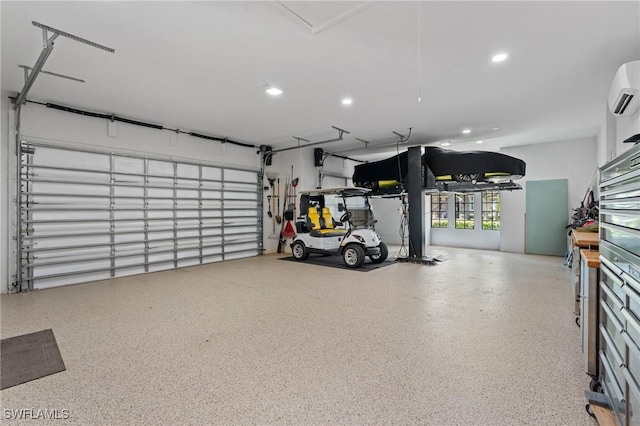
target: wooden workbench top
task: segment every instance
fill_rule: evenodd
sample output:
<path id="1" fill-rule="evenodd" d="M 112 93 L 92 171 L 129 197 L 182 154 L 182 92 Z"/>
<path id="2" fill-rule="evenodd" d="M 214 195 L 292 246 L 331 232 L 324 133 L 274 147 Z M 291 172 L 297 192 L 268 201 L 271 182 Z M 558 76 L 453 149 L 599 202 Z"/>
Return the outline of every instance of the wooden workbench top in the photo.
<path id="1" fill-rule="evenodd" d="M 586 260 L 588 267 L 593 268 L 599 268 L 600 264 L 599 251 L 597 250 L 581 249 L 580 252 L 581 257 Z"/>
<path id="2" fill-rule="evenodd" d="M 588 232 L 572 230 L 572 237 L 575 245 L 582 247 L 599 246 L 599 232 Z"/>

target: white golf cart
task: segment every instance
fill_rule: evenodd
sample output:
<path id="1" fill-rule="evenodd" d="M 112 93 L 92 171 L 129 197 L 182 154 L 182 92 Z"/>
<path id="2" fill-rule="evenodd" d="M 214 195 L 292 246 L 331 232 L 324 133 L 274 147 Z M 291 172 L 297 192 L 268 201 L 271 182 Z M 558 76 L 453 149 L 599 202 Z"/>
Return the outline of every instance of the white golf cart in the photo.
<path id="1" fill-rule="evenodd" d="M 366 228 L 357 229 L 351 219 L 351 214 L 347 206 L 347 199 L 356 204 L 353 200 L 358 199 L 368 207 L 367 194 L 370 189 L 342 187 L 342 188 L 321 189 L 301 192 L 300 199 L 300 209 L 301 215 L 296 222 L 297 235 L 291 245 L 293 257 L 297 260 L 302 261 L 308 258 L 310 254 L 342 256 L 345 265 L 350 268 L 358 268 L 362 266 L 367 255 L 373 263 L 380 263 L 386 260 L 388 253 L 388 249 L 379 236 L 374 230 Z M 331 212 L 332 208 L 342 214 L 339 221 L 335 221 Z"/>

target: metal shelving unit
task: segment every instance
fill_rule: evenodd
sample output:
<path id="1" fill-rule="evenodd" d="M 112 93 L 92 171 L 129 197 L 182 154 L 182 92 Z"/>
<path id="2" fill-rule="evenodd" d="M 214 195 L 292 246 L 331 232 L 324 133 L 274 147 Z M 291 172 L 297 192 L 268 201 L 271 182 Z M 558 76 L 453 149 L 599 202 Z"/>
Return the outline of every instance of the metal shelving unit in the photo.
<path id="1" fill-rule="evenodd" d="M 17 199 L 17 243 L 19 263 L 15 286 L 23 290 L 108 278 L 258 255 L 262 253 L 262 178 L 258 171 L 223 166 L 79 149 L 40 143 L 22 142 L 20 146 L 18 176 L 20 193 Z"/>
<path id="2" fill-rule="evenodd" d="M 640 425 L 640 144 L 600 168 L 600 255 L 601 265 L 600 288 L 600 350 L 599 354 L 600 364 L 599 378 L 606 396 L 619 424 L 625 426 Z"/>

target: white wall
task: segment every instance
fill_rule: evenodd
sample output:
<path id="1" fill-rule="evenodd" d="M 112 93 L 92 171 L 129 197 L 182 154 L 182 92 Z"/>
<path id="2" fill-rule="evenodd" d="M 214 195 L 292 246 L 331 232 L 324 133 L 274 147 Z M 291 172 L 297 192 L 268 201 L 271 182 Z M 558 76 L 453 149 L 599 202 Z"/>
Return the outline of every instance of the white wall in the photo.
<path id="1" fill-rule="evenodd" d="M 616 118 L 611 114 L 607 105 L 605 105 L 603 117 L 604 117 L 598 137 L 597 146 L 597 157 L 598 165 L 601 166 L 615 157 L 618 150 L 616 142 L 617 125 Z"/>
<path id="2" fill-rule="evenodd" d="M 502 153 L 521 159 L 527 163 L 526 176 L 517 182 L 522 186 L 523 190 L 501 193 L 502 210 L 500 244 L 500 251 L 524 253 L 525 243 L 526 182 L 536 180 L 567 179 L 569 188 L 569 215 L 566 219 L 568 223 L 572 208 L 578 207 L 585 194 L 596 171 L 597 157 L 597 138 L 583 139 L 564 141 L 535 145 L 519 146 L 502 149 Z"/>
<path id="3" fill-rule="evenodd" d="M 199 161 L 215 164 L 258 170 L 260 163 L 257 149 L 247 148 L 225 143 L 226 152 L 221 149 L 224 144 L 166 130 L 159 130 L 117 122 L 117 137 L 110 137 L 107 133 L 108 120 L 83 116 L 47 108 L 43 106 L 27 103 L 22 110 L 22 127 L 21 131 L 23 139 L 89 148 L 96 148 L 164 157 Z"/>
<path id="4" fill-rule="evenodd" d="M 285 179 L 292 180 L 292 165 L 293 167 L 293 179 L 298 178 L 295 203 L 297 210 L 299 206 L 299 195 L 301 191 L 316 189 L 318 168 L 314 164 L 314 147 L 303 148 L 285 151 L 274 154 L 271 166 L 266 166 L 265 170 L 277 172 L 281 182 L 281 205 L 280 209 L 282 215 L 282 202 L 284 195 Z M 351 179 L 356 162 L 335 157 L 329 156 L 324 161 L 324 174 L 339 175 L 347 178 L 347 185 L 351 186 Z M 272 218 L 268 217 L 266 208 L 267 198 L 265 193 L 264 201 L 265 205 L 264 225 L 264 243 L 265 253 L 277 253 L 278 239 L 269 238 L 273 231 Z M 331 181 L 336 179 L 329 176 L 325 176 L 323 187 L 331 187 Z M 279 235 L 282 225 L 276 223 L 276 234 Z M 288 244 L 285 248 L 285 253 L 291 253 Z M 300 215 L 300 211 L 296 211 L 296 216 Z M 268 184 L 265 176 L 265 185 Z M 290 239 L 287 244 L 291 243 Z"/>
<path id="5" fill-rule="evenodd" d="M 640 134 L 640 108 L 633 116 L 627 117 L 621 117 L 616 119 L 616 133 L 615 140 L 617 152 L 617 156 L 621 154 L 632 147 L 635 144 L 623 143 L 624 140 L 636 134 Z"/>
<path id="6" fill-rule="evenodd" d="M 265 171 L 276 172 L 280 182 L 280 196 L 278 200 L 279 207 L 272 208 L 272 218 L 269 218 L 267 212 L 267 195 L 271 193 L 271 189 L 265 190 L 263 202 L 265 206 L 263 219 L 264 227 L 264 245 L 265 253 L 275 253 L 277 250 L 279 236 L 285 221 L 279 224 L 275 221 L 275 235 L 273 229 L 274 220 L 279 210 L 280 216 L 285 215 L 283 211 L 285 203 L 285 186 L 288 179 L 289 183 L 297 177 L 299 180 L 296 189 L 296 195 L 302 190 L 315 188 L 315 167 L 302 167 L 301 165 L 304 161 L 303 149 L 299 149 L 277 153 L 272 156 L 272 165 L 265 167 Z M 266 174 L 264 180 L 265 187 L 269 185 Z M 278 181 L 275 181 L 275 193 L 277 194 Z M 291 177 L 292 172 L 291 167 L 293 164 L 293 179 Z M 295 203 L 298 208 L 297 199 Z"/>
<path id="7" fill-rule="evenodd" d="M 221 143 L 174 132 L 148 128 L 117 122 L 117 137 L 110 137 L 107 133 L 107 120 L 78 115 L 51 109 L 32 103 L 28 103 L 22 108 L 21 133 L 23 140 L 89 149 L 108 150 L 119 153 L 134 153 L 170 159 L 190 160 L 209 164 L 230 166 L 258 171 L 260 166 L 260 157 L 255 149 L 224 143 L 224 150 Z M 0 175 L 1 200 L 3 208 L 0 212 L 0 234 L 2 238 L 0 265 L 2 265 L 0 291 L 5 293 L 15 275 L 15 262 L 16 250 L 13 240 L 16 231 L 15 222 L 16 164 L 13 116 L 14 112 L 5 92 L 2 96 L 2 143 L 0 151 L 0 164 L 2 168 Z"/>
<path id="8" fill-rule="evenodd" d="M 370 203 L 376 219 L 375 230 L 386 244 L 400 245 L 402 242 L 400 235 L 400 231 L 402 207 L 400 199 L 396 198 L 371 198 Z M 408 244 L 408 229 L 405 242 Z"/>

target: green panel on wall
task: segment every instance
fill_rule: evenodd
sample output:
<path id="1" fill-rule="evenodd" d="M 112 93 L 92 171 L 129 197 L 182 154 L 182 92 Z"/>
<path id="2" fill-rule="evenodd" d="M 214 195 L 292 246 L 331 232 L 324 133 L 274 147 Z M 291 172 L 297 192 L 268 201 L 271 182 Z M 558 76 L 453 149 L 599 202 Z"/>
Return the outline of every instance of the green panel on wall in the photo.
<path id="1" fill-rule="evenodd" d="M 567 231 L 565 227 L 568 222 L 568 179 L 563 179 L 552 180 L 532 181 L 526 182 L 526 210 L 525 253 L 564 256 L 567 249 Z"/>

